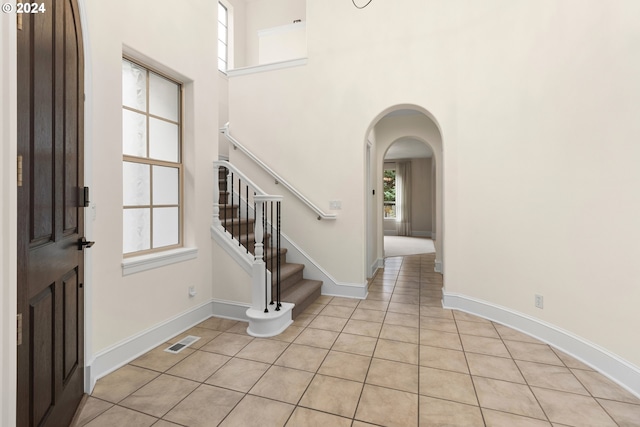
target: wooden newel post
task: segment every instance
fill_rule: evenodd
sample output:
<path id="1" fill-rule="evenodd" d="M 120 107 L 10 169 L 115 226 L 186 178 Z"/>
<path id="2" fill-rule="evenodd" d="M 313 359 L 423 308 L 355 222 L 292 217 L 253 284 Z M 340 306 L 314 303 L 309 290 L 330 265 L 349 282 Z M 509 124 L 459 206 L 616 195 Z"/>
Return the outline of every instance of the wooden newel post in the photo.
<path id="1" fill-rule="evenodd" d="M 263 209 L 264 203 L 270 198 L 267 196 L 256 195 L 254 198 L 255 206 L 255 220 L 254 227 L 255 243 L 253 269 L 252 298 L 252 308 L 262 311 L 268 311 L 267 291 L 268 287 L 266 271 L 266 265 L 263 258 L 264 254 L 264 245 L 263 241 L 264 237 L 264 226 Z"/>

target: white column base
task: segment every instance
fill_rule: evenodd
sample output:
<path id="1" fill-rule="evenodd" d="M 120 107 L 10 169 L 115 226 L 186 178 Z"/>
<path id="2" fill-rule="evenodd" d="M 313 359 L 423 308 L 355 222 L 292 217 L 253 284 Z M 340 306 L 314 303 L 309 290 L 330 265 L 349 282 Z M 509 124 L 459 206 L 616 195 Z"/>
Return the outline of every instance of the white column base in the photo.
<path id="1" fill-rule="evenodd" d="M 292 310 L 295 304 L 282 302 L 279 312 L 270 307 L 268 314 L 261 310 L 257 310 L 253 308 L 249 308 L 246 313 L 249 320 L 249 325 L 246 332 L 251 336 L 258 337 L 271 337 L 282 333 L 287 327 L 293 323 L 292 316 Z"/>

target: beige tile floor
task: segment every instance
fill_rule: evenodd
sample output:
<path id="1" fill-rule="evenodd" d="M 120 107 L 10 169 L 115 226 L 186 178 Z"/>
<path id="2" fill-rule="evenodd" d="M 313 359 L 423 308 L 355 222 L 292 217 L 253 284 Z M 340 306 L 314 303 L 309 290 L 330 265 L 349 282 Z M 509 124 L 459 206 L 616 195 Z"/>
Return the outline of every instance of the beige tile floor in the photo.
<path id="1" fill-rule="evenodd" d="M 283 334 L 269 339 L 255 339 L 246 334 L 246 323 L 212 317 L 167 343 L 174 343 L 187 334 L 203 337 L 177 356 L 164 351 L 166 343 L 98 381 L 92 395 L 87 398 L 76 419 L 75 426 L 156 426 L 323 426 L 525 426 L 640 426 L 640 400 L 593 370 L 561 352 L 526 335 L 475 316 L 441 308 L 442 276 L 433 273 L 434 259 L 433 254 L 391 258 L 371 282 L 367 300 L 323 296 L 296 319 Z"/>

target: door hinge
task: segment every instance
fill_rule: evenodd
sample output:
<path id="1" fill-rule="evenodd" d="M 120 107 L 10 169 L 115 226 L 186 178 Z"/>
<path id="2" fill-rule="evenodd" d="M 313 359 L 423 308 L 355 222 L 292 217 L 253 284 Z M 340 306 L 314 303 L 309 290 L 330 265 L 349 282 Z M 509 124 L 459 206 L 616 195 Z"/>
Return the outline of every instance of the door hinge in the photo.
<path id="1" fill-rule="evenodd" d="M 89 187 L 84 187 L 80 188 L 80 196 L 81 200 L 80 205 L 82 207 L 88 207 L 90 206 L 89 193 Z"/>
<path id="2" fill-rule="evenodd" d="M 16 14 L 17 18 L 17 30 L 22 30 L 23 28 L 23 20 L 22 13 L 18 13 Z M 22 3 L 22 1 L 18 1 L 17 3 Z"/>
<path id="3" fill-rule="evenodd" d="M 17 346 L 20 346 L 22 343 L 22 323 L 23 325 L 22 317 L 22 313 L 18 314 L 17 315 Z"/>
<path id="4" fill-rule="evenodd" d="M 23 183 L 23 156 L 19 155 L 17 159 L 17 185 L 18 187 L 22 187 Z"/>

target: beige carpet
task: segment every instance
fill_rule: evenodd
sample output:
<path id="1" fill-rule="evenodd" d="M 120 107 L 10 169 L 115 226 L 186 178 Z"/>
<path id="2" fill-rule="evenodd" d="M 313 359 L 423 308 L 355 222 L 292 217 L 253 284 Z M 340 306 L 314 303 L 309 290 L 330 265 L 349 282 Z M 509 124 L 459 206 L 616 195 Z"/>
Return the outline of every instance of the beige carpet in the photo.
<path id="1" fill-rule="evenodd" d="M 435 251 L 433 240 L 428 238 L 396 236 L 384 236 L 384 253 L 385 257 L 403 256 L 419 254 L 434 253 Z"/>

